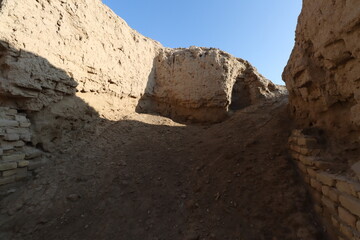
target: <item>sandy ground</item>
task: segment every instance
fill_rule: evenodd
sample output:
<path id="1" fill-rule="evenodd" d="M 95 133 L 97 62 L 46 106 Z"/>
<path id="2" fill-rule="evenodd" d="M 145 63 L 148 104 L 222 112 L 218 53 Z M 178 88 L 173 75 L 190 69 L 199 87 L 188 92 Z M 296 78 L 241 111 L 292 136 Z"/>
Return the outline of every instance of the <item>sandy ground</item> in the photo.
<path id="1" fill-rule="evenodd" d="M 86 138 L 74 145 L 71 152 L 65 151 L 53 158 L 52 163 L 41 171 L 37 177 L 1 201 L 1 228 L 0 239 L 23 239 L 80 240 L 84 239 L 155 240 L 201 240 L 206 239 L 229 240 L 250 240 L 323 239 L 320 228 L 317 224 L 309 204 L 307 194 L 287 154 L 287 141 L 292 123 L 287 115 L 287 100 L 279 100 L 250 107 L 236 113 L 229 119 L 222 123 L 209 126 L 199 125 L 183 125 L 159 116 L 133 113 L 123 116 L 121 121 L 113 122 L 102 120 L 103 128 L 100 134 Z"/>

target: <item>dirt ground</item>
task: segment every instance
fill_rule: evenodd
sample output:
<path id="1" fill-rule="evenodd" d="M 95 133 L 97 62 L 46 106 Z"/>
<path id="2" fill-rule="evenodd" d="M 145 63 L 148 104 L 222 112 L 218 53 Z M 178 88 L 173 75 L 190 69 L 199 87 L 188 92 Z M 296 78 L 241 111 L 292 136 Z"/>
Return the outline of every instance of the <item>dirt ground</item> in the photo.
<path id="1" fill-rule="evenodd" d="M 152 240 L 203 240 L 207 239 L 228 240 L 250 240 L 323 239 L 321 227 L 317 224 L 309 204 L 307 194 L 287 154 L 287 139 L 290 133 L 291 125 L 287 111 L 287 99 L 253 106 L 237 112 L 224 122 L 212 125 L 183 125 L 159 116 L 135 113 L 124 115 L 121 121 L 113 122 L 103 122 L 105 127 L 100 133 L 74 145 L 72 151 L 64 151 L 53 158 L 50 165 L 45 168 L 31 181 L 1 201 L 1 228 L 0 239 L 83 240 L 87 239 Z"/>

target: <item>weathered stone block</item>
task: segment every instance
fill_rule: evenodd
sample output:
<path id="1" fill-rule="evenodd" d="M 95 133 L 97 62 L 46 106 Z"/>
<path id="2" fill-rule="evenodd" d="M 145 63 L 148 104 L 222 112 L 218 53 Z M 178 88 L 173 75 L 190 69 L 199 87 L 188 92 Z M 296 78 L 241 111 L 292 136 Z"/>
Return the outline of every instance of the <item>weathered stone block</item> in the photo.
<path id="1" fill-rule="evenodd" d="M 340 192 L 333 188 L 329 188 L 328 196 L 332 201 L 337 203 L 339 202 L 339 198 Z"/>
<path id="2" fill-rule="evenodd" d="M 325 185 L 326 186 L 322 186 L 322 193 L 323 195 L 328 197 L 329 195 L 330 187 Z"/>
<path id="3" fill-rule="evenodd" d="M 4 177 L 6 177 L 11 176 L 16 174 L 16 169 L 13 169 L 11 170 L 4 171 L 0 174 Z"/>
<path id="4" fill-rule="evenodd" d="M 9 141 L 18 141 L 20 138 L 19 134 L 11 133 L 12 134 L 7 134 L 4 136 L 4 140 Z"/>
<path id="5" fill-rule="evenodd" d="M 331 187 L 335 185 L 336 181 L 335 182 L 336 177 L 335 175 L 324 172 L 319 171 L 316 176 L 316 179 L 323 184 Z"/>
<path id="6" fill-rule="evenodd" d="M 348 210 L 349 210 L 349 212 L 359 217 L 360 217 L 360 201 L 357 199 L 349 195 L 345 194 L 341 194 L 339 197 L 339 200 L 342 206 Z"/>
<path id="7" fill-rule="evenodd" d="M 319 159 L 319 161 L 315 161 L 314 164 L 317 169 L 321 170 L 325 170 L 330 169 L 333 165 L 333 163 L 324 161 L 320 161 Z"/>
<path id="8" fill-rule="evenodd" d="M 23 149 L 24 154 L 25 152 L 25 159 L 32 159 L 40 157 L 43 155 L 43 152 L 40 150 L 33 147 L 25 146 Z"/>
<path id="9" fill-rule="evenodd" d="M 15 115 L 15 120 L 20 122 L 24 122 L 27 123 L 28 121 L 28 120 L 25 116 L 19 115 Z"/>
<path id="10" fill-rule="evenodd" d="M 322 196 L 321 201 L 322 203 L 330 213 L 337 214 L 337 205 L 328 198 L 324 196 Z"/>
<path id="11" fill-rule="evenodd" d="M 16 109 L 10 109 L 5 113 L 8 115 L 14 116 L 18 113 Z"/>
<path id="12" fill-rule="evenodd" d="M 19 123 L 18 122 L 14 120 L 10 120 L 0 119 L 0 127 L 15 127 L 19 126 Z"/>
<path id="13" fill-rule="evenodd" d="M 21 160 L 23 161 L 18 161 L 18 167 L 20 168 L 27 167 L 29 165 L 29 161 L 25 160 Z"/>
<path id="14" fill-rule="evenodd" d="M 0 171 L 4 171 L 17 168 L 17 163 L 15 162 L 0 162 Z"/>
<path id="15" fill-rule="evenodd" d="M 16 169 L 16 173 L 15 177 L 16 181 L 17 181 L 27 178 L 29 175 L 28 169 L 25 167 L 26 168 L 22 168 Z"/>
<path id="16" fill-rule="evenodd" d="M 340 224 L 340 232 L 344 234 L 344 235 L 350 239 L 353 239 L 353 233 L 352 229 L 344 224 Z"/>
<path id="17" fill-rule="evenodd" d="M 16 147 L 21 147 L 25 146 L 25 145 L 24 141 L 20 140 L 19 141 L 13 142 L 13 146 Z"/>
<path id="18" fill-rule="evenodd" d="M 0 177 L 0 185 L 3 185 L 15 182 L 16 179 L 15 176 L 11 176 L 9 177 Z"/>
<path id="19" fill-rule="evenodd" d="M 299 156 L 298 160 L 304 164 L 305 165 L 310 166 L 314 166 L 315 164 L 316 159 L 315 157 L 300 155 Z"/>
<path id="20" fill-rule="evenodd" d="M 30 142 L 31 140 L 31 134 L 29 133 L 23 133 L 25 134 L 20 134 L 20 138 L 24 141 L 26 142 Z"/>
<path id="21" fill-rule="evenodd" d="M 356 227 L 356 220 L 357 220 L 355 216 L 345 209 L 341 207 L 338 207 L 338 215 L 341 220 L 345 223 L 349 225 L 349 226 Z"/>
<path id="22" fill-rule="evenodd" d="M 312 137 L 299 137 L 297 143 L 301 146 L 305 146 L 307 148 L 313 148 L 317 146 L 318 144 L 316 139 Z"/>
<path id="23" fill-rule="evenodd" d="M 347 193 L 356 197 L 358 197 L 358 193 L 360 192 L 360 184 L 357 182 L 352 181 L 344 177 L 337 177 L 336 188 L 340 191 L 346 193 Z"/>
<path id="24" fill-rule="evenodd" d="M 2 156 L 2 159 L 5 161 L 15 161 L 13 162 L 24 160 L 25 158 L 25 154 L 21 153 L 18 153 L 14 154 L 6 156 Z"/>
<path id="25" fill-rule="evenodd" d="M 310 168 L 308 168 L 307 171 L 309 176 L 315 179 L 316 179 L 317 173 L 314 169 Z"/>
<path id="26" fill-rule="evenodd" d="M 25 128 L 29 128 L 31 125 L 31 123 L 29 122 L 20 122 L 20 127 Z"/>
<path id="27" fill-rule="evenodd" d="M 311 187 L 312 187 L 319 192 L 323 191 L 322 190 L 322 186 L 321 183 L 320 183 L 316 180 L 312 178 L 311 177 L 310 182 Z"/>

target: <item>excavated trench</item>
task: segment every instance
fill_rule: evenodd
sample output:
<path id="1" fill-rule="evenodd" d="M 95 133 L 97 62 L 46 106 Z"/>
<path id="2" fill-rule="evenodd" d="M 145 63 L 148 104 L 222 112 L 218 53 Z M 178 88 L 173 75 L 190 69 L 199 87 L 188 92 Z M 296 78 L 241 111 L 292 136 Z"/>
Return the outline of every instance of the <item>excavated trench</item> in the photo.
<path id="1" fill-rule="evenodd" d="M 238 239 L 322 239 L 321 230 L 309 204 L 306 191 L 289 159 L 287 151 L 287 139 L 292 126 L 287 109 L 287 99 L 283 98 L 254 105 L 235 112 L 229 119 L 221 123 L 212 125 L 185 125 L 176 123 L 169 119 L 154 115 L 131 113 L 124 114 L 119 121 L 98 120 L 97 124 L 102 126 L 102 130 L 91 136 L 83 136 L 72 146 L 54 156 L 50 164 L 39 171 L 37 177 L 1 200 L 1 239 L 119 239 L 128 240 L 151 239 L 165 240 L 172 239 L 186 240 L 207 239 L 231 240 Z"/>

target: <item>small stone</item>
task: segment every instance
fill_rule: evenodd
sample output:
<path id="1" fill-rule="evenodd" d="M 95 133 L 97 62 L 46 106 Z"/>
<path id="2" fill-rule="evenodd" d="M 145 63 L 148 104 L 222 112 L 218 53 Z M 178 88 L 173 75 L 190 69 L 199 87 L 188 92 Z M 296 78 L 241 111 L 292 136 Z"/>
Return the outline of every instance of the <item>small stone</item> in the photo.
<path id="1" fill-rule="evenodd" d="M 78 201 L 81 197 L 80 195 L 76 194 L 71 194 L 67 196 L 67 199 L 72 202 L 74 202 Z"/>
<path id="2" fill-rule="evenodd" d="M 44 154 L 43 153 L 42 151 L 38 149 L 33 147 L 26 146 L 23 149 L 24 154 L 25 152 L 25 159 L 32 159 L 40 157 Z"/>
<path id="3" fill-rule="evenodd" d="M 28 122 L 28 120 L 25 116 L 19 115 L 15 115 L 15 120 L 21 122 Z"/>
<path id="4" fill-rule="evenodd" d="M 18 167 L 20 168 L 27 167 L 29 165 L 29 161 L 25 160 L 21 160 L 23 161 L 18 161 Z"/>

